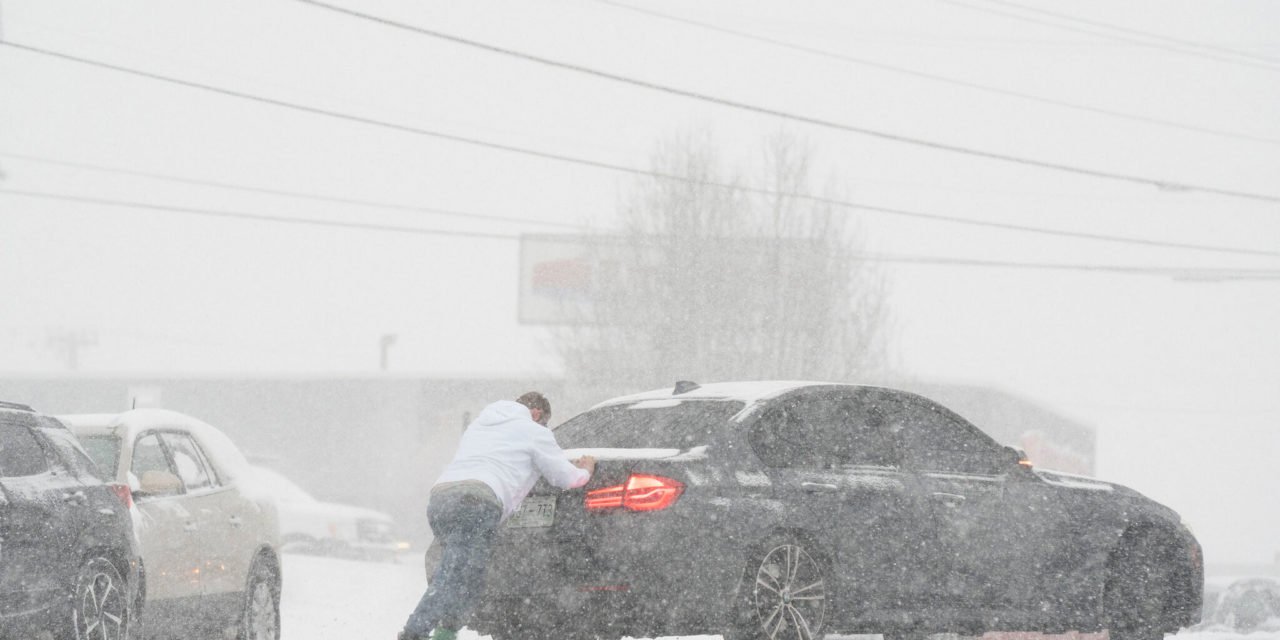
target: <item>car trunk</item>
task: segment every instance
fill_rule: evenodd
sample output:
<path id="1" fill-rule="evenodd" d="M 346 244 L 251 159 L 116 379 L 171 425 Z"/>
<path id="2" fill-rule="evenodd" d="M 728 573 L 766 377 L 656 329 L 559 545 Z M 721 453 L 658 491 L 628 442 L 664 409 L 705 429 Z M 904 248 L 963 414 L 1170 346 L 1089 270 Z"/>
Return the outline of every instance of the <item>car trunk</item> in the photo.
<path id="1" fill-rule="evenodd" d="M 525 593 L 572 586 L 582 589 L 626 589 L 640 577 L 633 572 L 637 559 L 656 542 L 647 534 L 662 528 L 698 499 L 705 457 L 671 450 L 597 450 L 597 468 L 587 486 L 563 492 L 541 480 L 523 503 L 520 511 L 503 524 L 496 538 L 489 576 L 490 590 Z M 634 504 L 627 496 L 649 498 L 648 503 Z M 637 487 L 636 477 L 642 478 L 645 486 Z M 629 479 L 634 489 L 627 492 Z M 594 507 L 587 507 L 589 495 Z"/>

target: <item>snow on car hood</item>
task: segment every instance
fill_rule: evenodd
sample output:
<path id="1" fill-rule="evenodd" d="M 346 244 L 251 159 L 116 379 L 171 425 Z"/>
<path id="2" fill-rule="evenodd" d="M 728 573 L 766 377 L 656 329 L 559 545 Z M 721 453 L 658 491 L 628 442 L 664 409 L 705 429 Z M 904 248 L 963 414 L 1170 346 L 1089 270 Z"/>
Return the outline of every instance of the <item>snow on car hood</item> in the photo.
<path id="1" fill-rule="evenodd" d="M 362 520 L 370 520 L 388 523 L 393 521 L 389 514 L 372 509 L 353 505 L 317 501 L 297 505 L 313 514 L 322 514 L 332 517 L 338 517 L 355 521 Z M 284 506 L 290 503 L 280 503 Z"/>
<path id="2" fill-rule="evenodd" d="M 285 511 L 295 510 L 315 514 L 322 514 L 354 520 L 374 520 L 391 523 L 393 518 L 388 514 L 374 509 L 352 505 L 322 501 L 312 496 L 290 479 L 276 471 L 262 467 L 250 466 L 246 483 L 256 492 L 272 499 Z"/>

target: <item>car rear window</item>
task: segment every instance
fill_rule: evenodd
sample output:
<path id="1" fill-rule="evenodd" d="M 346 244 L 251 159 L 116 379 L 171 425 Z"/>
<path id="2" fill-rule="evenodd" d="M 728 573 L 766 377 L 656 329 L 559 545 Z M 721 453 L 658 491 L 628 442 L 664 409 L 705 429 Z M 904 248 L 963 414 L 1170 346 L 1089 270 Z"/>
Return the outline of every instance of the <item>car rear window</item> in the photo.
<path id="1" fill-rule="evenodd" d="M 597 408 L 579 415 L 559 426 L 555 431 L 558 443 L 564 448 L 661 448 L 687 450 L 694 447 L 708 444 L 716 433 L 728 427 L 730 418 L 741 410 L 745 404 L 737 401 L 671 401 L 646 401 Z"/>
<path id="2" fill-rule="evenodd" d="M 44 451 L 33 432 L 17 420 L 0 420 L 0 477 L 19 477 L 36 475 L 45 472 L 49 467 Z"/>
<path id="3" fill-rule="evenodd" d="M 96 465 L 105 478 L 116 478 L 120 448 L 120 438 L 113 436 L 86 436 L 80 438 L 81 445 Z"/>
<path id="4" fill-rule="evenodd" d="M 76 470 L 77 475 L 89 474 L 105 482 L 109 482 L 110 478 L 104 469 L 88 456 L 78 438 L 67 429 L 60 424 L 55 423 L 41 430 L 45 437 L 68 468 Z"/>

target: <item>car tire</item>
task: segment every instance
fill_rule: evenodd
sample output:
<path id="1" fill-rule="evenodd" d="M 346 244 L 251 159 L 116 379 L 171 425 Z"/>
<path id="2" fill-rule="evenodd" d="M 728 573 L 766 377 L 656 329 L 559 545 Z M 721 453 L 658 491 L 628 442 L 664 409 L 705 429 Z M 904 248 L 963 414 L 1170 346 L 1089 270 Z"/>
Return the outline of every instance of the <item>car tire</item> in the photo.
<path id="1" fill-rule="evenodd" d="M 724 635 L 726 640 L 821 640 L 826 632 L 826 624 L 831 616 L 833 588 L 830 566 L 823 556 L 806 543 L 791 538 L 777 538 L 764 543 L 750 556 L 731 618 L 731 627 Z"/>
<path id="2" fill-rule="evenodd" d="M 114 564 L 103 556 L 93 556 L 85 561 L 78 572 L 71 603 L 70 626 L 61 636 L 73 640 L 103 639 L 108 640 L 127 640 L 130 636 L 131 611 L 130 592 L 127 584 Z"/>
<path id="3" fill-rule="evenodd" d="M 243 605 L 238 624 L 237 640 L 279 640 L 281 631 L 279 607 L 280 601 L 280 583 L 279 574 L 265 556 L 260 555 L 254 561 L 247 577 Z"/>
<path id="4" fill-rule="evenodd" d="M 1157 535 L 1149 533 L 1126 538 L 1114 552 L 1108 565 L 1108 574 L 1103 601 L 1105 624 L 1111 640 L 1162 640 L 1167 626 L 1167 610 L 1175 580 L 1175 568 L 1168 550 Z"/>

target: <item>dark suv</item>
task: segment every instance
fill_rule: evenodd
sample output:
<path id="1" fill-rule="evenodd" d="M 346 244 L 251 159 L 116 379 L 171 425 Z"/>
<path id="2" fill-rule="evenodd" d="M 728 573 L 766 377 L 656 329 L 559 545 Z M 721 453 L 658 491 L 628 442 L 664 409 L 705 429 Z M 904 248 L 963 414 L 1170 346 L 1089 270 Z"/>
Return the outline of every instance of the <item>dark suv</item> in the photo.
<path id="1" fill-rule="evenodd" d="M 105 484 L 98 476 L 98 471 L 66 426 L 23 405 L 0 402 L 0 638 L 13 639 L 40 637 L 49 631 L 57 638 L 128 639 L 131 621 L 141 600 L 138 553 L 130 511 L 131 496 L 127 486 Z"/>
<path id="2" fill-rule="evenodd" d="M 1200 547 L 1174 511 L 1120 485 L 1030 467 L 1016 450 L 998 444 L 972 424 L 933 401 L 907 392 L 880 387 L 788 382 L 694 384 L 609 400 L 557 427 L 555 437 L 571 456 L 594 454 L 599 464 L 586 487 L 562 492 L 541 482 L 497 535 L 485 595 L 469 626 L 498 640 L 526 637 L 643 637 L 720 633 L 732 640 L 816 640 L 829 631 L 907 637 L 946 632 L 977 636 L 987 631 L 1091 632 L 1107 628 L 1113 640 L 1152 640 L 1198 621 L 1203 580 Z"/>

